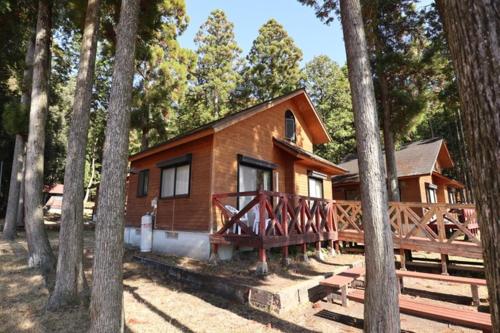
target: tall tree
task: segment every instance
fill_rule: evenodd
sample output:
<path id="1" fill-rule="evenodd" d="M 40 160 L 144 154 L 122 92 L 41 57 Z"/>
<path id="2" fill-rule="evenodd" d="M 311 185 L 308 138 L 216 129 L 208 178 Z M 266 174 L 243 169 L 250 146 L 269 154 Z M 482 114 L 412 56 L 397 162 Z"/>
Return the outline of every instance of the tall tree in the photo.
<path id="1" fill-rule="evenodd" d="M 272 18 L 259 29 L 259 34 L 254 41 L 247 58 L 247 64 L 243 74 L 244 82 L 243 89 L 252 102 L 261 102 L 273 98 L 291 91 L 298 87 L 302 78 L 302 73 L 300 67 L 300 62 L 302 59 L 302 51 L 298 48 L 293 40 L 288 34 L 282 25 Z"/>
<path id="2" fill-rule="evenodd" d="M 368 45 L 376 81 L 376 94 L 382 119 L 389 201 L 400 201 L 395 152 L 397 139 L 412 128 L 419 116 L 425 109 L 425 93 L 426 81 L 421 73 L 422 67 L 421 56 L 427 45 L 423 39 L 423 23 L 413 0 L 381 0 L 363 3 L 363 13 Z"/>
<path id="3" fill-rule="evenodd" d="M 193 87 L 189 92 L 190 118 L 198 119 L 196 126 L 219 118 L 232 111 L 231 94 L 241 82 L 240 68 L 242 64 L 241 54 L 242 50 L 238 47 L 234 34 L 234 24 L 228 20 L 224 12 L 220 9 L 212 11 L 206 22 L 203 23 L 195 37 L 194 41 L 197 47 L 196 52 L 198 59 L 196 69 L 193 76 Z"/>
<path id="4" fill-rule="evenodd" d="M 11 115 L 17 119 L 16 124 L 21 118 L 22 125 L 17 124 L 16 128 L 12 128 L 15 132 L 15 144 L 13 162 L 11 170 L 11 176 L 10 181 L 8 203 L 3 232 L 3 237 L 9 240 L 13 240 L 16 235 L 16 228 L 18 220 L 18 211 L 20 199 L 21 186 L 24 175 L 23 168 L 24 161 L 25 141 L 24 135 L 26 134 L 24 130 L 25 126 L 24 121 L 25 116 L 28 112 L 30 106 L 32 78 L 33 74 L 34 42 L 33 36 L 30 36 L 27 45 L 25 60 L 25 68 L 23 74 L 22 91 L 20 105 L 21 111 Z"/>
<path id="5" fill-rule="evenodd" d="M 45 125 L 48 108 L 48 83 L 50 54 L 49 50 L 51 31 L 51 2 L 47 0 L 40 0 L 38 7 L 33 72 L 33 79 L 30 111 L 29 132 L 26 147 L 25 196 L 25 210 L 26 228 L 29 251 L 29 266 L 40 268 L 42 273 L 46 278 L 55 270 L 55 259 L 44 226 L 42 203 L 43 175 L 45 136 Z"/>
<path id="6" fill-rule="evenodd" d="M 341 67 L 327 56 L 321 55 L 314 58 L 306 64 L 304 69 L 305 79 L 304 84 L 313 102 L 329 133 L 333 141 L 315 148 L 315 152 L 321 156 L 338 164 L 343 157 L 355 150 L 355 141 L 354 124 L 349 84 L 346 67 Z"/>
<path id="7" fill-rule="evenodd" d="M 374 90 L 361 11 L 361 6 L 359 0 L 340 0 L 340 11 L 347 57 L 356 131 L 358 160 L 360 173 L 361 200 L 365 241 L 366 284 L 364 314 L 364 332 L 400 332 L 400 325 L 398 297 L 399 292 L 395 271 L 392 234 L 389 223 L 387 193 L 384 177 L 380 139 L 378 132 L 379 128 Z"/>
<path id="8" fill-rule="evenodd" d="M 499 41 L 500 25 L 498 14 L 500 10 L 499 2 L 490 0 L 464 1 L 438 0 L 437 4 L 443 20 L 446 35 L 457 77 L 466 139 L 472 175 L 473 192 L 476 202 L 478 219 L 481 231 L 481 238 L 489 298 L 490 309 L 494 331 L 500 331 L 500 208 L 500 140 L 500 45 Z"/>
<path id="9" fill-rule="evenodd" d="M 52 310 L 58 309 L 68 304 L 78 303 L 80 299 L 84 300 L 88 296 L 87 285 L 83 268 L 83 195 L 86 148 L 87 142 L 94 70 L 95 66 L 97 43 L 97 35 L 99 23 L 99 0 L 88 0 L 82 41 L 79 70 L 77 78 L 74 102 L 68 144 L 64 182 L 64 195 L 62 209 L 61 227 L 59 238 L 59 248 L 55 288 L 48 301 L 48 308 Z"/>
<path id="10" fill-rule="evenodd" d="M 141 24 L 144 26 L 137 47 L 136 75 L 134 81 L 133 107 L 131 126 L 139 131 L 142 150 L 147 149 L 150 145 L 159 143 L 176 134 L 178 125 L 177 118 L 180 108 L 184 103 L 188 86 L 188 77 L 194 70 L 196 59 L 193 51 L 181 47 L 177 39 L 184 31 L 187 26 L 188 16 L 187 18 L 184 1 L 178 1 L 174 2 L 161 0 L 157 6 L 148 6 L 153 8 L 148 11 L 148 15 L 141 15 Z M 163 22 L 159 25 L 145 25 L 150 20 Z"/>
<path id="11" fill-rule="evenodd" d="M 134 60 L 139 11 L 139 0 L 123 0 L 120 12 L 120 19 L 117 29 L 117 42 L 110 98 L 103 157 L 102 179 L 99 194 L 99 204 L 97 214 L 95 250 L 93 268 L 93 277 L 90 312 L 91 316 L 91 325 L 90 332 L 111 333 L 123 331 L 123 301 L 122 268 L 124 225 L 125 187 L 128 151 L 131 101 L 132 97 L 132 84 L 134 72 Z"/>

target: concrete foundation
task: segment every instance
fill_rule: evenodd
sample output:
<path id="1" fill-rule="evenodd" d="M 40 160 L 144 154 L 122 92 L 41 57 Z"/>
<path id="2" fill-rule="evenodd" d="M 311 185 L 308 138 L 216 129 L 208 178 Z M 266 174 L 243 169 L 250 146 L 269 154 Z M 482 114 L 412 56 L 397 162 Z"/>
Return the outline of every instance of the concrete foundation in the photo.
<path id="1" fill-rule="evenodd" d="M 160 230 L 153 230 L 152 252 L 155 252 L 188 257 L 200 260 L 208 260 L 210 256 L 210 249 L 209 234 L 201 232 L 172 231 Z M 124 237 L 125 244 L 136 247 L 140 247 L 141 232 L 140 228 L 126 227 Z M 219 247 L 219 258 L 222 260 L 230 259 L 232 254 L 232 247 Z"/>

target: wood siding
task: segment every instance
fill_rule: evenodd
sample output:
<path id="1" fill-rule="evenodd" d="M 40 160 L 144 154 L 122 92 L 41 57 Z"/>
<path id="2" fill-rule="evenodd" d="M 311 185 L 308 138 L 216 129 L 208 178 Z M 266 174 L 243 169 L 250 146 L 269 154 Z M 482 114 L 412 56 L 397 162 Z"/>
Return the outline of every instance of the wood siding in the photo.
<path id="1" fill-rule="evenodd" d="M 141 216 L 151 210 L 151 200 L 155 197 L 159 198 L 161 169 L 155 166 L 159 162 L 192 153 L 190 195 L 186 198 L 172 198 L 158 199 L 158 204 L 156 224 L 157 229 L 185 231 L 208 231 L 210 223 L 210 195 L 213 136 L 209 136 L 173 148 L 132 162 L 131 168 L 137 170 L 149 169 L 149 182 L 148 195 L 144 197 L 137 197 L 138 173 L 130 174 L 128 190 L 128 197 L 126 217 L 126 225 L 139 227 Z"/>

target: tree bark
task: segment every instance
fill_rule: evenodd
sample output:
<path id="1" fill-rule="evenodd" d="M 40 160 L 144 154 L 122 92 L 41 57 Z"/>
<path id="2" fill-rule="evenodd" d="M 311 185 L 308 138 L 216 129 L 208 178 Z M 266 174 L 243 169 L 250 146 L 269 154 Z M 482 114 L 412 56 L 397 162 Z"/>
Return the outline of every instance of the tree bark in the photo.
<path id="1" fill-rule="evenodd" d="M 384 73 L 380 73 L 380 80 L 381 96 L 383 112 L 383 129 L 384 143 L 385 159 L 387 183 L 388 195 L 388 201 L 400 201 L 400 195 L 397 172 L 397 167 L 394 134 L 391 124 L 391 106 L 389 98 L 389 91 L 387 79 Z"/>
<path id="2" fill-rule="evenodd" d="M 26 158 L 26 146 L 24 143 L 24 149 L 22 157 L 22 178 L 20 186 L 20 191 L 17 209 L 16 222 L 16 223 L 18 227 L 20 226 L 24 227 L 25 226 L 24 219 L 24 206 L 25 184 L 25 180 Z"/>
<path id="3" fill-rule="evenodd" d="M 16 231 L 18 210 L 18 206 L 20 198 L 21 186 L 24 175 L 23 172 L 23 165 L 25 146 L 25 140 L 21 133 L 16 134 L 14 153 L 10 180 L 8 202 L 3 233 L 4 239 L 13 240 L 16 236 Z M 27 47 L 25 59 L 25 68 L 23 73 L 22 92 L 20 104 L 22 108 L 29 110 L 31 99 L 31 91 L 33 71 L 33 66 L 34 50 L 35 46 L 34 39 L 30 37 Z"/>
<path id="4" fill-rule="evenodd" d="M 93 184 L 95 175 L 95 161 L 96 159 L 93 155 L 91 165 L 91 175 L 88 184 L 86 188 L 84 199 L 83 201 L 84 205 L 87 203 L 90 193 L 91 188 Z"/>
<path id="5" fill-rule="evenodd" d="M 79 71 L 77 77 L 70 130 L 69 135 L 65 170 L 61 225 L 59 237 L 59 250 L 55 288 L 48 302 L 48 310 L 56 310 L 69 304 L 87 303 L 89 294 L 83 267 L 83 202 L 84 186 L 85 156 L 90 118 L 89 117 L 91 103 L 93 80 L 96 59 L 97 37 L 99 22 L 99 0 L 88 0 L 80 57 Z"/>
<path id="6" fill-rule="evenodd" d="M 500 62 L 500 2 L 491 0 L 460 1 L 446 0 L 438 0 L 437 4 L 444 23 L 445 32 L 457 77 L 468 157 L 470 163 L 474 198 L 476 203 L 478 220 L 480 227 L 486 278 L 488 287 L 490 311 L 492 316 L 493 331 L 500 331 L 500 220 Z"/>
<path id="7" fill-rule="evenodd" d="M 359 0 L 340 0 L 341 18 L 344 36 L 355 120 L 358 159 L 361 183 L 361 199 L 365 240 L 366 283 L 364 315 L 364 332 L 400 332 L 400 324 L 397 281 L 395 271 L 393 243 L 387 208 L 387 196 L 383 168 L 383 160 L 380 142 L 379 127 L 373 85 Z"/>
<path id="8" fill-rule="evenodd" d="M 96 227 L 96 238 L 93 268 L 93 278 L 90 313 L 91 317 L 91 325 L 90 332 L 116 333 L 123 330 L 123 319 L 122 315 L 123 307 L 122 267 L 123 251 L 124 223 L 125 190 L 129 137 L 131 97 L 134 68 L 134 60 L 139 8 L 139 0 L 122 0 L 120 19 L 117 29 L 117 44 L 113 74 L 103 156 L 102 179 L 99 191 L 99 198 Z"/>
<path id="9" fill-rule="evenodd" d="M 27 238 L 29 242 L 29 266 L 39 268 L 46 279 L 54 272 L 55 260 L 46 232 L 44 228 L 42 196 L 44 169 L 45 126 L 48 109 L 48 98 L 49 52 L 51 31 L 51 3 L 47 0 L 40 0 L 38 7 L 33 73 L 33 84 L 31 96 L 29 131 L 26 148 L 25 199 L 25 214 Z"/>

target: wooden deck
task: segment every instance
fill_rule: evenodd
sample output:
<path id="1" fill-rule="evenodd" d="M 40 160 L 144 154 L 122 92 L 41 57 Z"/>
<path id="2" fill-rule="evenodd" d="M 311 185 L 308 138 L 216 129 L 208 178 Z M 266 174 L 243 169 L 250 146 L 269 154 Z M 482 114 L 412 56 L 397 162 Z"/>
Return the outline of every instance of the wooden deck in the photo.
<path id="1" fill-rule="evenodd" d="M 247 192 L 215 194 L 212 199 L 218 230 L 209 237 L 216 253 L 219 245 L 228 244 L 258 248 L 261 253 L 261 260 L 265 260 L 265 249 L 282 247 L 285 259 L 288 255 L 288 246 L 299 245 L 305 253 L 307 243 L 314 243 L 319 250 L 322 241 L 327 241 L 330 247 L 338 247 L 338 241 L 364 243 L 361 202 L 349 201 L 327 200 L 267 191 Z M 395 248 L 402 250 L 425 251 L 439 253 L 443 256 L 451 255 L 481 259 L 482 251 L 476 219 L 474 205 L 391 202 L 388 209 Z M 234 206 L 239 197 L 249 197 L 253 199 L 235 214 L 228 206 Z"/>

